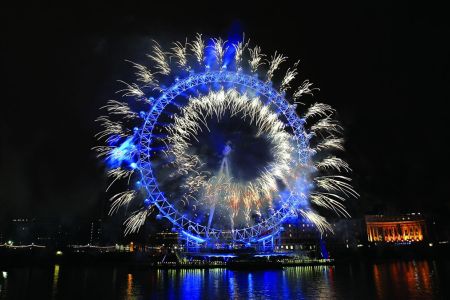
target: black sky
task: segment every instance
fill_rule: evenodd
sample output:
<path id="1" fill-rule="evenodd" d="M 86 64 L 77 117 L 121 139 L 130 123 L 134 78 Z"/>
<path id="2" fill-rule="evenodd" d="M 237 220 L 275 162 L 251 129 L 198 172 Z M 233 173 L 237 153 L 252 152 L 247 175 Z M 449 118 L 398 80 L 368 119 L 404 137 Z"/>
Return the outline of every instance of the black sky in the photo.
<path id="1" fill-rule="evenodd" d="M 346 157 L 353 167 L 355 186 L 361 194 L 361 199 L 349 205 L 354 214 L 378 211 L 407 212 L 417 210 L 428 212 L 449 212 L 449 140 L 448 110 L 450 75 L 450 19 L 444 7 L 371 4 L 297 4 L 297 6 L 259 3 L 256 9 L 229 4 L 225 7 L 214 7 L 210 4 L 177 7 L 171 2 L 157 8 L 151 7 L 148 0 L 147 5 L 131 3 L 121 6 L 79 7 L 18 6 L 1 8 L 2 29 L 1 56 L 4 86 L 1 93 L 0 180 L 0 218 L 22 216 L 92 216 L 101 213 L 104 201 L 108 195 L 103 192 L 106 185 L 103 169 L 90 148 L 96 144 L 92 136 L 98 129 L 94 121 L 99 114 L 98 108 L 108 100 L 117 97 L 114 92 L 120 88 L 117 79 L 131 79 L 132 71 L 124 59 L 145 62 L 151 38 L 165 43 L 201 32 L 210 37 L 219 36 L 226 38 L 232 27 L 240 27 L 252 41 L 257 42 L 267 54 L 279 49 L 290 58 L 290 63 L 301 58 L 301 79 L 309 79 L 322 89 L 314 99 L 332 104 L 339 111 L 339 118 L 346 128 Z"/>

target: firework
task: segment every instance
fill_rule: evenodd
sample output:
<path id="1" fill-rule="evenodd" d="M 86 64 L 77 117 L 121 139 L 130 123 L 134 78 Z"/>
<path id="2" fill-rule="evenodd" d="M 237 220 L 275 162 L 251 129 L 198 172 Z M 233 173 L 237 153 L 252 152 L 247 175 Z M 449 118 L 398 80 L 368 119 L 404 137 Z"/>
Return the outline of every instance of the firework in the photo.
<path id="1" fill-rule="evenodd" d="M 158 217 L 165 217 L 174 224 L 174 229 L 200 243 L 210 239 L 230 238 L 234 241 L 250 242 L 264 235 L 277 233 L 286 217 L 298 216 L 314 224 L 321 231 L 332 230 L 331 226 L 319 212 L 321 208 L 333 211 L 340 216 L 349 216 L 343 203 L 348 197 L 358 197 L 358 193 L 351 186 L 349 178 L 339 174 L 351 172 L 350 166 L 336 154 L 343 150 L 342 127 L 333 117 L 335 110 L 328 104 L 314 103 L 299 116 L 295 110 L 303 95 L 319 90 L 306 78 L 296 89 L 294 84 L 299 74 L 297 61 L 282 74 L 280 83 L 272 81 L 288 59 L 277 51 L 268 57 L 257 44 L 251 47 L 248 40 L 233 42 L 219 38 L 205 39 L 198 33 L 192 41 L 174 42 L 167 52 L 155 41 L 148 56 L 153 65 L 148 66 L 129 61 L 135 70 L 136 83 L 119 82 L 124 86 L 119 91 L 124 101 L 109 100 L 103 108 L 107 115 L 97 118 L 103 129 L 95 136 L 107 144 L 95 148 L 99 157 L 105 160 L 111 180 L 108 189 L 116 182 L 124 180 L 131 188 L 112 197 L 110 213 L 114 213 L 123 207 L 132 208 L 130 217 L 125 221 L 125 234 L 137 232 L 154 210 L 159 211 Z"/>
<path id="2" fill-rule="evenodd" d="M 275 113 L 269 111 L 258 98 L 250 98 L 232 89 L 227 91 L 211 92 L 207 95 L 200 98 L 191 98 L 189 104 L 182 109 L 180 115 L 174 115 L 173 123 L 168 129 L 169 135 L 166 140 L 170 146 L 165 155 L 172 158 L 177 173 L 187 179 L 184 184 L 185 190 L 184 198 L 196 199 L 196 208 L 204 200 L 195 198 L 191 193 L 201 190 L 200 194 L 209 199 L 216 198 L 220 192 L 220 198 L 230 206 L 232 215 L 237 215 L 240 207 L 245 209 L 245 218 L 249 219 L 250 209 L 259 207 L 261 201 L 270 201 L 278 190 L 276 182 L 278 179 L 287 184 L 287 177 L 293 167 L 293 159 L 292 154 L 294 149 L 292 138 L 284 129 L 285 125 L 280 121 Z M 267 165 L 264 171 L 254 179 L 243 182 L 237 181 L 230 176 L 229 171 L 225 172 L 223 168 L 228 162 L 227 157 L 223 157 L 223 166 L 210 178 L 211 171 L 202 169 L 201 158 L 197 155 L 191 155 L 189 149 L 200 132 L 210 130 L 207 125 L 209 119 L 215 119 L 219 124 L 226 115 L 239 117 L 240 121 L 245 122 L 258 128 L 255 137 L 263 137 L 270 146 L 270 152 L 273 157 L 273 161 Z M 228 145 L 230 152 L 232 146 Z"/>

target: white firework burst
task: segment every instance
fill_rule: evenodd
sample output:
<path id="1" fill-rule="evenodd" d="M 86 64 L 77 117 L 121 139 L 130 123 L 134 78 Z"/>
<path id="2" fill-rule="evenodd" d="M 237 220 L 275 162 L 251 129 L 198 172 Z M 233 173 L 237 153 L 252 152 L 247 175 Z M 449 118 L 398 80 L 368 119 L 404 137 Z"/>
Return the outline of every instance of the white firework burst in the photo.
<path id="1" fill-rule="evenodd" d="M 172 49 L 173 55 L 177 62 L 177 64 L 180 68 L 185 70 L 189 70 L 190 68 L 188 64 L 187 53 L 187 42 L 183 44 L 179 42 L 174 42 L 173 45 L 174 45 Z"/>
<path id="2" fill-rule="evenodd" d="M 300 215 L 307 220 L 316 225 L 320 232 L 324 233 L 322 232 L 328 231 L 333 232 L 333 230 L 331 224 L 322 216 L 315 212 L 311 210 L 308 210 L 300 209 L 299 212 Z"/>
<path id="3" fill-rule="evenodd" d="M 106 191 L 108 191 L 111 186 L 118 180 L 126 178 L 128 178 L 128 184 L 131 177 L 134 172 L 134 170 L 125 170 L 121 168 L 116 168 L 107 171 L 107 176 L 112 178 L 113 179 L 109 186 L 107 187 Z"/>
<path id="4" fill-rule="evenodd" d="M 203 64 L 204 60 L 204 55 L 205 43 L 203 39 L 201 34 L 197 33 L 196 38 L 190 45 L 191 46 L 191 50 L 196 59 L 198 64 Z"/>
<path id="5" fill-rule="evenodd" d="M 336 137 L 332 135 L 323 139 L 323 140 L 319 142 L 315 148 L 315 152 L 329 150 L 339 150 L 343 151 L 344 149 L 344 145 L 343 147 L 344 140 L 341 138 L 336 138 Z"/>
<path id="6" fill-rule="evenodd" d="M 327 117 L 318 121 L 318 122 L 311 126 L 311 131 L 315 132 L 316 133 L 325 131 L 326 133 L 339 134 L 340 134 L 343 129 L 339 122 L 330 118 L 331 117 Z"/>
<path id="7" fill-rule="evenodd" d="M 126 235 L 131 233 L 135 233 L 139 231 L 140 228 L 144 225 L 146 220 L 148 216 L 153 210 L 153 206 L 151 209 L 147 209 L 138 211 L 134 213 L 128 218 L 125 220 L 124 225 L 126 226 L 124 234 Z"/>
<path id="8" fill-rule="evenodd" d="M 114 138 L 116 137 L 114 136 L 125 136 L 125 130 L 123 126 L 120 122 L 111 121 L 108 117 L 104 116 L 100 117 L 96 119 L 97 122 L 101 122 L 101 125 L 104 129 L 96 134 L 97 139 L 102 139 L 106 138 L 107 142 Z"/>
<path id="9" fill-rule="evenodd" d="M 297 100 L 304 95 L 307 94 L 313 95 L 313 91 L 316 90 L 320 90 L 317 88 L 312 88 L 310 87 L 314 84 L 308 81 L 310 80 L 305 80 L 298 88 L 295 92 L 294 91 L 293 98 L 295 103 L 299 102 Z"/>
<path id="10" fill-rule="evenodd" d="M 300 62 L 300 60 L 293 65 L 293 67 L 288 69 L 281 83 L 280 91 L 282 92 L 286 92 L 287 90 L 291 88 L 290 84 L 292 80 L 294 80 L 298 73 L 297 67 Z"/>
<path id="11" fill-rule="evenodd" d="M 134 97 L 139 100 L 141 100 L 145 95 L 145 94 L 142 90 L 138 85 L 139 84 L 133 83 L 129 84 L 121 80 L 117 80 L 126 86 L 122 89 L 117 91 L 117 93 L 123 93 L 123 96 L 130 97 Z"/>
<path id="12" fill-rule="evenodd" d="M 117 194 L 113 196 L 110 200 L 112 204 L 109 213 L 111 215 L 118 211 L 121 207 L 124 207 L 128 205 L 136 196 L 136 191 L 132 190 L 128 190 L 130 191 L 125 191 Z"/>
<path id="13" fill-rule="evenodd" d="M 169 177 L 182 179 L 180 186 L 182 193 L 179 198 L 183 206 L 192 209 L 198 217 L 203 206 L 210 206 L 212 214 L 219 198 L 229 206 L 231 228 L 233 232 L 236 217 L 244 214 L 246 223 L 250 224 L 250 213 L 262 217 L 262 209 L 266 204 L 275 213 L 275 199 L 285 199 L 280 195 L 285 190 L 291 195 L 299 195 L 306 204 L 299 207 L 291 207 L 303 218 L 315 224 L 320 231 L 332 231 L 331 225 L 319 214 L 320 208 L 330 210 L 341 216 L 349 217 L 343 203 L 347 198 L 359 196 L 350 183 L 350 178 L 338 174 L 342 172 L 348 173 L 352 170 L 344 160 L 336 156 L 336 151 L 344 151 L 343 128 L 333 117 L 335 111 L 329 104 L 315 103 L 305 109 L 303 115 L 299 117 L 306 144 L 301 150 L 296 146 L 302 143 L 292 132 L 300 129 L 285 125 L 282 112 L 267 104 L 265 98 L 246 85 L 226 83 L 220 88 L 209 86 L 206 92 L 196 88 L 186 98 L 187 104 L 172 103 L 179 108 L 174 116 L 168 113 L 170 122 L 166 124 L 159 119 L 159 133 L 145 132 L 144 120 L 153 115 L 154 104 L 173 84 L 172 79 L 180 80 L 184 76 L 197 81 L 195 74 L 217 71 L 224 74 L 231 71 L 238 75 L 247 73 L 254 78 L 265 78 L 259 81 L 265 87 L 278 86 L 276 93 L 290 101 L 289 107 L 296 107 L 304 95 L 310 95 L 319 90 L 306 78 L 296 89 L 292 84 L 299 75 L 298 61 L 285 70 L 281 82 L 273 82 L 275 73 L 282 69 L 287 57 L 276 51 L 268 60 L 257 45 L 249 46 L 249 40 L 243 39 L 236 43 L 218 38 L 210 39 L 211 44 L 207 46 L 201 34 L 196 34 L 193 40 L 173 43 L 167 52 L 155 41 L 148 56 L 152 62 L 151 66 L 128 61 L 135 71 L 136 83 L 120 82 L 124 87 L 118 91 L 125 99 L 133 98 L 139 101 L 132 105 L 123 101 L 109 100 L 103 108 L 109 115 L 97 118 L 103 129 L 95 136 L 107 143 L 93 148 L 109 165 L 108 175 L 111 179 L 108 189 L 117 181 L 126 180 L 134 188 L 112 196 L 110 214 L 117 212 L 122 207 L 126 207 L 137 198 L 142 202 L 140 188 L 141 172 L 135 172 L 135 168 L 146 168 L 144 159 L 154 155 L 167 158 L 174 170 Z M 273 158 L 254 179 L 243 181 L 233 177 L 225 165 L 220 166 L 223 170 L 219 172 L 207 168 L 207 163 L 190 148 L 199 141 L 199 135 L 210 133 L 209 122 L 213 119 L 219 123 L 225 118 L 233 118 L 257 128 L 255 136 L 267 140 Z M 154 209 L 152 203 L 146 202 L 125 221 L 125 234 L 137 232 Z M 164 145 L 160 153 L 143 153 L 137 144 L 140 138 L 142 144 L 158 141 Z M 298 157 L 302 153 L 308 153 L 308 158 L 302 160 Z M 293 92 L 289 98 L 285 93 L 291 88 Z M 235 62 L 227 66 L 230 61 Z"/>
<path id="14" fill-rule="evenodd" d="M 131 110 L 128 104 L 119 101 L 113 100 L 108 100 L 106 105 L 100 108 L 102 109 L 106 109 L 106 110 L 110 115 L 123 116 L 124 119 L 132 119 L 137 118 L 138 114 Z"/>
<path id="15" fill-rule="evenodd" d="M 266 82 L 267 82 L 271 81 L 275 71 L 278 69 L 281 64 L 282 63 L 286 61 L 287 57 L 283 56 L 283 55 L 276 52 L 275 53 L 268 62 L 269 68 L 267 72 L 267 77 Z"/>
<path id="16" fill-rule="evenodd" d="M 151 87 L 158 88 L 157 81 L 155 75 L 143 65 L 127 60 L 126 61 L 130 63 L 131 63 L 136 70 L 135 74 L 138 82 L 142 82 L 144 84 L 143 87 Z"/>
<path id="17" fill-rule="evenodd" d="M 257 72 L 258 68 L 262 65 L 264 64 L 263 57 L 264 59 L 265 55 L 261 53 L 261 49 L 259 46 L 255 46 L 253 49 L 249 49 L 250 57 L 249 63 L 251 70 L 253 73 Z"/>
<path id="18" fill-rule="evenodd" d="M 311 106 L 310 106 L 304 116 L 306 119 L 318 116 L 323 117 L 329 116 L 329 115 L 334 113 L 335 111 L 330 105 L 322 103 L 315 103 Z"/>
<path id="19" fill-rule="evenodd" d="M 277 179 L 287 183 L 286 178 L 290 173 L 292 167 L 293 153 L 292 139 L 288 133 L 283 130 L 285 126 L 276 115 L 266 108 L 258 98 L 250 98 L 246 95 L 242 95 L 235 90 L 212 92 L 200 98 L 190 99 L 189 104 L 183 108 L 180 114 L 174 116 L 173 124 L 168 128 L 170 134 L 167 138 L 169 149 L 166 153 L 174 158 L 175 168 L 180 175 L 184 176 L 188 175 L 185 184 L 188 192 L 203 190 L 202 195 L 212 196 L 220 192 L 233 209 L 233 213 L 236 215 L 241 203 L 247 211 L 253 206 L 259 206 L 261 201 L 270 201 L 277 189 Z M 204 164 L 198 156 L 190 154 L 189 149 L 199 132 L 209 129 L 207 125 L 208 119 L 216 119 L 219 123 L 226 113 L 232 116 L 237 116 L 258 128 L 256 136 L 263 136 L 271 145 L 271 152 L 274 159 L 256 179 L 246 182 L 238 182 L 228 176 L 216 174 L 210 180 L 201 168 Z"/>
<path id="20" fill-rule="evenodd" d="M 222 66 L 223 60 L 224 55 L 228 48 L 228 46 L 226 46 L 227 42 L 226 40 L 222 40 L 221 38 L 213 38 L 212 41 L 213 45 L 210 47 L 212 47 L 214 52 L 213 52 L 216 59 L 217 64 L 220 66 Z"/>
<path id="21" fill-rule="evenodd" d="M 244 55 L 245 50 L 248 48 L 249 42 L 248 40 L 246 43 L 245 38 L 245 36 L 241 41 L 236 44 L 233 44 L 233 46 L 235 50 L 235 63 L 237 67 L 237 70 L 240 71 L 242 70 L 242 63 Z"/>
<path id="22" fill-rule="evenodd" d="M 351 170 L 348 163 L 343 160 L 343 159 L 333 156 L 329 156 L 320 161 L 316 163 L 316 167 L 320 169 L 328 170 L 333 169 L 339 172 L 343 171 L 350 172 Z"/>
<path id="23" fill-rule="evenodd" d="M 160 45 L 155 40 L 154 42 L 152 54 L 149 54 L 148 57 L 153 60 L 155 64 L 155 67 L 161 75 L 169 75 L 171 71 L 170 65 L 169 64 L 169 60 L 167 56 L 167 53 L 163 51 Z"/>

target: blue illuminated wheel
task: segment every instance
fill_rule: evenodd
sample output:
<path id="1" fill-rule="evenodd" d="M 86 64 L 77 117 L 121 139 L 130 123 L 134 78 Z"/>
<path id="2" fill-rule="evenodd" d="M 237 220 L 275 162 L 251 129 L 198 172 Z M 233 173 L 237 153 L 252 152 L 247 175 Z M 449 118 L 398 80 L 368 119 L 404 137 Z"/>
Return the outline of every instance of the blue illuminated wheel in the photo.
<path id="1" fill-rule="evenodd" d="M 295 112 L 295 106 L 290 104 L 275 90 L 268 84 L 263 82 L 252 76 L 234 72 L 221 71 L 192 74 L 188 77 L 177 82 L 166 90 L 162 94 L 154 103 L 147 115 L 140 136 L 140 146 L 141 150 L 139 164 L 143 181 L 148 197 L 158 208 L 163 216 L 170 220 L 175 226 L 185 234 L 189 234 L 202 241 L 207 237 L 212 237 L 216 239 L 231 239 L 236 241 L 249 242 L 270 234 L 278 230 L 284 219 L 296 215 L 296 208 L 305 196 L 292 191 L 284 200 L 284 204 L 276 210 L 274 214 L 253 226 L 230 230 L 215 229 L 191 220 L 175 209 L 171 202 L 158 187 L 157 179 L 155 178 L 151 160 L 152 156 L 152 149 L 153 131 L 162 112 L 177 96 L 200 85 L 228 84 L 232 87 L 241 86 L 251 90 L 264 97 L 283 114 L 294 134 L 297 147 L 298 160 L 306 165 L 310 159 L 310 151 L 303 127 L 303 122 Z"/>
<path id="2" fill-rule="evenodd" d="M 351 170 L 344 161 L 333 155 L 335 151 L 343 150 L 340 132 L 342 128 L 331 116 L 335 111 L 328 104 L 316 103 L 306 109 L 302 117 L 297 116 L 297 99 L 306 94 L 312 94 L 311 84 L 307 79 L 292 93 L 287 96 L 291 83 L 297 75 L 297 63 L 287 71 L 279 84 L 272 81 L 275 72 L 287 58 L 276 53 L 266 61 L 258 46 L 248 50 L 248 41 L 232 42 L 212 38 L 207 46 L 200 34 L 192 43 L 174 43 L 170 53 L 164 52 L 157 42 L 150 57 L 154 63 L 154 71 L 140 64 L 132 63 L 135 69 L 138 83 L 126 84 L 122 95 L 138 100 L 132 105 L 112 100 L 105 106 L 110 116 L 99 118 L 105 128 L 97 136 L 106 140 L 107 145 L 96 148 L 110 169 L 107 174 L 114 180 L 128 179 L 133 188 L 112 197 L 111 214 L 123 207 L 132 207 L 136 210 L 126 221 L 125 233 L 137 232 L 156 208 L 158 210 L 157 219 L 166 218 L 180 235 L 199 244 L 212 245 L 218 243 L 252 243 L 264 241 L 279 232 L 286 218 L 300 217 L 316 225 L 320 231 L 331 230 L 329 223 L 319 213 L 318 209 L 330 209 L 341 215 L 347 214 L 341 202 L 348 196 L 357 196 L 347 177 L 331 175 L 331 172 L 347 172 Z M 268 67 L 261 71 L 265 62 Z"/>

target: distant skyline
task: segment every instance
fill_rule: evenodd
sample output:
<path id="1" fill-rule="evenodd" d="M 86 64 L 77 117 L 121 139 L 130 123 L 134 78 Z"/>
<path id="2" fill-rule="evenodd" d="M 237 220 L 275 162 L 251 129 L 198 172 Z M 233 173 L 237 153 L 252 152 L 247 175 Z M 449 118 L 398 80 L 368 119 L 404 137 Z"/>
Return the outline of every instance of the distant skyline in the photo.
<path id="1" fill-rule="evenodd" d="M 345 129 L 347 158 L 353 170 L 354 185 L 362 197 L 348 202 L 349 211 L 357 217 L 370 212 L 428 212 L 449 214 L 450 206 L 447 194 L 449 158 L 446 144 L 450 137 L 447 122 L 450 74 L 450 24 L 445 9 L 418 7 L 399 7 L 365 4 L 354 6 L 338 3 L 322 7 L 307 2 L 299 9 L 261 4 L 254 11 L 247 7 L 226 9 L 224 13 L 204 7 L 180 7 L 178 11 L 163 9 L 155 13 L 145 6 L 136 6 L 129 10 L 121 7 L 59 9 L 43 7 L 2 8 L 1 16 L 5 31 L 2 61 L 6 76 L 2 93 L 2 109 L 0 145 L 0 218 L 27 217 L 53 217 L 65 219 L 105 215 L 107 198 L 113 194 L 104 192 L 107 184 L 102 165 L 95 158 L 91 148 L 97 144 L 93 136 L 98 130 L 95 120 L 101 113 L 98 109 L 109 99 L 117 98 L 118 80 L 132 78 L 132 67 L 123 60 L 128 59 L 145 63 L 152 37 L 166 43 L 202 32 L 207 36 L 227 36 L 231 30 L 241 29 L 251 40 L 256 40 L 270 53 L 281 47 L 290 60 L 300 59 L 300 79 L 310 79 L 320 90 L 311 101 L 321 101 L 334 106 Z"/>

